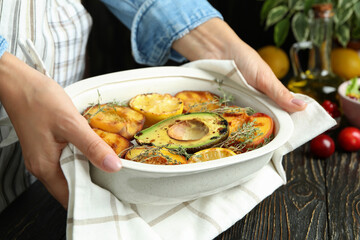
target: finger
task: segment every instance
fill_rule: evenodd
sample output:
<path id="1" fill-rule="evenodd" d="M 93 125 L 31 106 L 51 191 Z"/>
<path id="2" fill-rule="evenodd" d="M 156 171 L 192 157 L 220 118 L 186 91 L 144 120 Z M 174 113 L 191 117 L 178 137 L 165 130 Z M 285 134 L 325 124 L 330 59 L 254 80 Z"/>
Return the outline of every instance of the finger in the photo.
<path id="1" fill-rule="evenodd" d="M 51 175 L 51 177 L 45 178 L 41 178 L 39 179 L 44 185 L 51 195 L 52 195 L 66 210 L 68 206 L 68 202 L 69 194 L 67 182 L 64 175 L 60 168 L 61 167 L 57 167 Z M 48 170 L 51 171 L 51 169 Z"/>
<path id="2" fill-rule="evenodd" d="M 299 99 L 294 98 L 294 95 L 290 93 L 290 91 L 276 78 L 274 74 L 271 73 L 271 76 L 265 77 L 260 77 L 256 84 L 256 88 L 264 93 L 277 103 L 280 107 L 289 112 L 294 112 L 303 110 L 306 108 L 307 104 L 303 101 Z M 270 85 L 268 81 L 268 79 L 273 79 L 273 80 Z"/>
<path id="3" fill-rule="evenodd" d="M 85 119 L 81 115 L 79 120 L 80 124 L 67 135 L 67 140 L 75 145 L 95 166 L 105 171 L 110 172 L 114 172 L 120 170 L 122 166 L 120 159 L 110 146 L 97 135 L 90 127 Z"/>
<path id="4" fill-rule="evenodd" d="M 68 205 L 68 197 L 69 195 L 67 182 L 63 173 L 61 169 L 59 161 L 51 162 L 53 161 L 24 161 L 27 168 L 37 179 L 41 181 L 52 196 L 66 209 Z"/>

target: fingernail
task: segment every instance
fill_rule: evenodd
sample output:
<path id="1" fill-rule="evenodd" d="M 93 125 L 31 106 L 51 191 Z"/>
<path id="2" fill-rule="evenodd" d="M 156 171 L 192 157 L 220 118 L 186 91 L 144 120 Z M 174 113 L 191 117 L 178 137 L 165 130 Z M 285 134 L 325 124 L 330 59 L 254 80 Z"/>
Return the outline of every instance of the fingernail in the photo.
<path id="1" fill-rule="evenodd" d="M 105 156 L 103 163 L 104 168 L 107 170 L 112 172 L 120 170 L 122 166 L 121 164 L 121 160 L 117 157 L 113 155 L 109 154 Z"/>
<path id="2" fill-rule="evenodd" d="M 307 104 L 302 100 L 295 98 L 294 97 L 291 101 L 292 103 L 300 107 L 302 107 Z"/>

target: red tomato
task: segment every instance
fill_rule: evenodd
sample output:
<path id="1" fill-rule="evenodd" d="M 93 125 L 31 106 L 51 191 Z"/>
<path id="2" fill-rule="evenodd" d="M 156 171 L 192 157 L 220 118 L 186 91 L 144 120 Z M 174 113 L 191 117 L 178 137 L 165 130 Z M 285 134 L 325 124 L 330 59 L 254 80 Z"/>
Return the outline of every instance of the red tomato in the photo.
<path id="1" fill-rule="evenodd" d="M 341 114 L 338 107 L 336 103 L 330 101 L 330 100 L 326 100 L 321 104 L 324 109 L 328 112 L 331 117 L 335 118 L 340 117 Z"/>
<path id="2" fill-rule="evenodd" d="M 335 144 L 332 138 L 329 136 L 325 134 L 320 134 L 320 135 L 314 138 L 310 143 L 310 151 L 316 156 L 322 158 L 330 157 L 334 152 L 335 150 Z"/>
<path id="3" fill-rule="evenodd" d="M 332 113 L 337 106 L 332 102 L 330 100 L 326 100 L 321 104 L 324 109 L 329 113 Z"/>
<path id="4" fill-rule="evenodd" d="M 337 139 L 340 146 L 340 147 L 346 151 L 356 151 L 360 150 L 360 131 L 358 128 L 354 127 L 347 127 L 343 129 L 342 129 L 339 134 Z"/>

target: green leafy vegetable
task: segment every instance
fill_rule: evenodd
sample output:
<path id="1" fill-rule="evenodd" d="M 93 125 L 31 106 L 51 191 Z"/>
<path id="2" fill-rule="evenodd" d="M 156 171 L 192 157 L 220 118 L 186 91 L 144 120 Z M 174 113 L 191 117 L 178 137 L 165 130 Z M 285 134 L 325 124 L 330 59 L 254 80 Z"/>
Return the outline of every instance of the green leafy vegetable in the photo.
<path id="1" fill-rule="evenodd" d="M 359 89 L 360 87 L 358 83 L 357 78 L 353 78 L 349 81 L 351 81 L 346 90 L 346 96 L 357 99 L 359 102 L 360 100 L 360 91 Z"/>

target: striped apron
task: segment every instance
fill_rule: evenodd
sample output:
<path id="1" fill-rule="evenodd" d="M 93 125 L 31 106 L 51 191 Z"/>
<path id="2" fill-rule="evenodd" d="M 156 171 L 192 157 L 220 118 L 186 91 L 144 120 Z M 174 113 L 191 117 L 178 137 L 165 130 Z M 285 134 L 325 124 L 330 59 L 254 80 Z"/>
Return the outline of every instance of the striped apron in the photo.
<path id="1" fill-rule="evenodd" d="M 9 43 L 8 51 L 31 66 L 47 74 L 63 87 L 80 80 L 83 76 L 85 65 L 85 56 L 86 46 L 91 27 L 92 19 L 81 4 L 80 0 L 0 0 L 0 33 Z M 35 179 L 31 174 L 26 171 L 19 142 L 8 144 L 3 144 L 0 147 L 0 212 L 30 185 Z M 0 142 L 5 142 L 13 132 L 11 126 L 3 126 L 9 122 L 5 111 L 0 102 Z M 29 56 L 36 56 L 32 60 Z"/>

